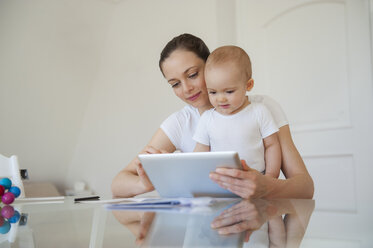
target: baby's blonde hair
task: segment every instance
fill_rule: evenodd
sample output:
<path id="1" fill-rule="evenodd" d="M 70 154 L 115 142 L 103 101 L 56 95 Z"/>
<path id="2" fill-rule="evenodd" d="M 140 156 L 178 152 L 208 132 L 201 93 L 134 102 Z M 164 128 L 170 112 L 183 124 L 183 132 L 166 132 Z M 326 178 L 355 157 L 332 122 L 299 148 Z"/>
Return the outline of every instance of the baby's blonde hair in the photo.
<path id="1" fill-rule="evenodd" d="M 207 70 L 210 66 L 222 64 L 229 62 L 231 62 L 235 64 L 244 74 L 247 78 L 247 80 L 251 79 L 252 75 L 252 72 L 251 61 L 248 55 L 242 48 L 235 46 L 223 46 L 214 50 L 209 56 L 206 62 L 206 68 Z"/>

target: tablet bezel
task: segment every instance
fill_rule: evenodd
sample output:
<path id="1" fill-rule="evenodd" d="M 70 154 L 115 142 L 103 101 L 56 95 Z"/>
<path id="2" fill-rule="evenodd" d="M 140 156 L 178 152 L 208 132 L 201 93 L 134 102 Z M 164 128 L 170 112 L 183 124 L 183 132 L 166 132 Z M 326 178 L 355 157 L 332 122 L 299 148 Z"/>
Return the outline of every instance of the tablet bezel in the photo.
<path id="1" fill-rule="evenodd" d="M 229 151 L 223 152 L 205 152 L 183 153 L 149 154 L 141 154 L 138 156 L 141 163 L 150 180 L 161 197 L 169 198 L 178 197 L 198 197 L 202 196 L 219 197 L 239 197 L 228 190 L 222 188 L 209 178 L 209 173 L 220 167 L 242 169 L 242 166 L 237 152 Z"/>

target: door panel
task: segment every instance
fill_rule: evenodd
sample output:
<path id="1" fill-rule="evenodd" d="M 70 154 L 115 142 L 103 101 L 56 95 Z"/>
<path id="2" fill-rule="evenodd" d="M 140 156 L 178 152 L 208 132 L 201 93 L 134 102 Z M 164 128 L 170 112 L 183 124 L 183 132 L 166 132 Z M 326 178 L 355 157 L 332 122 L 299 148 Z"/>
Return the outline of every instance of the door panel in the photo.
<path id="1" fill-rule="evenodd" d="M 288 117 L 294 140 L 315 182 L 316 212 L 332 211 L 346 216 L 357 215 L 361 221 L 361 228 L 372 227 L 372 217 L 369 209 L 373 202 L 373 130 L 373 102 L 371 50 L 369 17 L 370 11 L 369 0 L 314 1 L 310 0 L 264 0 L 260 1 L 248 0 L 236 0 L 237 24 L 237 43 L 247 51 L 252 61 L 255 84 L 253 94 L 268 94 L 280 103 Z M 369 225 L 367 219 L 371 220 Z"/>

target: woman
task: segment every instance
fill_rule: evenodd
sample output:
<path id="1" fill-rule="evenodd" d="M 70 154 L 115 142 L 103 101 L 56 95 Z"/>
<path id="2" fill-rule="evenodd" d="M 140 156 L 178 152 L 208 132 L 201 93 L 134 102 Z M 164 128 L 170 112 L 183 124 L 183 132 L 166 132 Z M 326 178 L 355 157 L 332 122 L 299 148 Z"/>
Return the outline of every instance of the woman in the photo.
<path id="1" fill-rule="evenodd" d="M 174 38 L 166 45 L 161 54 L 159 64 L 160 70 L 178 97 L 188 105 L 165 120 L 141 153 L 171 153 L 177 150 L 184 152 L 192 152 L 196 144 L 192 137 L 200 117 L 202 113 L 212 107 L 209 101 L 204 76 L 204 66 L 210 52 L 204 42 L 199 38 L 189 34 L 183 34 Z M 249 101 L 258 102 L 263 102 L 270 111 L 279 127 L 279 137 L 282 153 L 282 162 L 281 169 L 287 180 L 271 178 L 266 176 L 253 169 L 249 168 L 243 160 L 243 170 L 221 168 L 210 174 L 210 178 L 224 188 L 244 198 L 256 198 L 260 197 L 273 198 L 312 198 L 314 189 L 312 180 L 293 142 L 287 120 L 280 106 L 271 98 L 263 96 L 251 96 Z M 114 197 L 129 197 L 155 190 L 136 156 L 112 181 L 112 192 Z"/>

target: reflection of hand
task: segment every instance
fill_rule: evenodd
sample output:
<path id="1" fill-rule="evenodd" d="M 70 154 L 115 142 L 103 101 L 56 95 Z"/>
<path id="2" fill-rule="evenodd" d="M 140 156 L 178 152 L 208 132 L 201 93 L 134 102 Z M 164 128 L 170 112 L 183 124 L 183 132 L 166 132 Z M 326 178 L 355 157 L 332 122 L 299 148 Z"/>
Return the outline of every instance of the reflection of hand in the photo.
<path id="1" fill-rule="evenodd" d="M 252 200 L 254 201 L 245 200 L 222 212 L 219 216 L 215 218 L 211 224 L 211 227 L 217 230 L 219 234 L 225 235 L 244 232 L 247 231 L 245 239 L 246 243 L 247 242 L 252 232 L 260 228 L 267 220 L 270 215 L 275 213 L 276 211 L 273 206 L 270 206 L 266 200 Z"/>
<path id="2" fill-rule="evenodd" d="M 154 190 L 154 187 L 148 177 L 139 159 L 137 158 L 135 158 L 136 169 L 139 176 L 141 182 L 144 186 L 147 193 L 148 192 Z M 142 153 L 145 154 L 150 154 L 167 153 L 167 151 L 157 149 L 151 146 L 146 146 Z"/>
<path id="3" fill-rule="evenodd" d="M 242 165 L 244 170 L 235 169 L 227 168 L 217 168 L 215 172 L 210 173 L 210 177 L 214 182 L 218 183 L 221 187 L 230 191 L 244 199 L 253 198 L 257 198 L 264 197 L 268 193 L 267 187 L 268 183 L 267 182 L 268 178 L 256 170 L 248 167 L 245 161 L 241 160 Z"/>
<path id="4" fill-rule="evenodd" d="M 144 241 L 155 216 L 155 213 L 151 212 L 143 212 L 123 211 L 113 211 L 112 213 L 119 222 L 124 225 L 135 235 L 137 244 L 141 244 Z"/>

